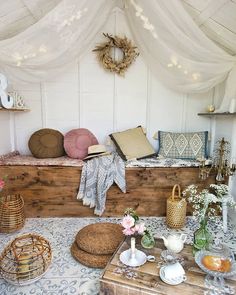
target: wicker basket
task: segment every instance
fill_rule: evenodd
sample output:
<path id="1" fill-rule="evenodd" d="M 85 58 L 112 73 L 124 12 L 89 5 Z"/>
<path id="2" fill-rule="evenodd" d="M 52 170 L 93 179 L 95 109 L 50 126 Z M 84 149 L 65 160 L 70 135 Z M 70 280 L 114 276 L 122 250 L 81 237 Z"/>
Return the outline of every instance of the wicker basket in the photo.
<path id="1" fill-rule="evenodd" d="M 180 186 L 177 184 L 173 186 L 172 194 L 167 200 L 167 208 L 166 221 L 168 226 L 172 228 L 181 228 L 185 225 L 186 211 L 187 203 L 185 199 L 181 198 L 181 193 Z M 175 191 L 177 187 L 178 189 L 178 195 L 175 195 Z"/>
<path id="2" fill-rule="evenodd" d="M 0 205 L 0 232 L 3 233 L 8 233 L 13 232 L 20 229 L 24 226 L 25 221 L 24 208 L 24 201 L 21 195 L 17 194 L 15 195 L 9 195 L 2 197 L 1 196 Z"/>
<path id="3" fill-rule="evenodd" d="M 51 262 L 52 256 L 51 248 L 49 242 L 44 238 L 38 235 L 34 234 L 26 234 L 16 238 L 9 244 L 6 247 L 1 255 L 0 268 L 2 277 L 7 281 L 15 285 L 27 285 L 32 283 L 41 278 L 45 273 L 49 266 Z"/>

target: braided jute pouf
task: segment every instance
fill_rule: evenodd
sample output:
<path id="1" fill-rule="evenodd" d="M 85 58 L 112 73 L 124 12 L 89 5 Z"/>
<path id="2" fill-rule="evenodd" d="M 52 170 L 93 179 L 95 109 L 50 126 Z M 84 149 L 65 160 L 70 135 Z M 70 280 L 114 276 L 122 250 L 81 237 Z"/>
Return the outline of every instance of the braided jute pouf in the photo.
<path id="1" fill-rule="evenodd" d="M 96 268 L 105 268 L 112 255 L 108 254 L 109 255 L 96 255 L 88 253 L 87 252 L 80 249 L 78 247 L 76 242 L 74 242 L 71 247 L 71 253 L 74 258 L 81 263 L 86 266 Z"/>
<path id="2" fill-rule="evenodd" d="M 91 254 L 102 255 L 113 254 L 121 242 L 124 238 L 121 225 L 112 223 L 99 223 L 93 224 L 87 226 L 80 230 L 76 236 L 76 242 L 79 248 Z"/>

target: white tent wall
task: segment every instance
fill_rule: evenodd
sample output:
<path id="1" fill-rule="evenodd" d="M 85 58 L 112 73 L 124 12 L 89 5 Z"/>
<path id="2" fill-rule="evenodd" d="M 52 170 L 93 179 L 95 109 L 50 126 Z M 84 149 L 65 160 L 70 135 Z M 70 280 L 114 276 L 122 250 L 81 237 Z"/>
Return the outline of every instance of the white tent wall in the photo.
<path id="1" fill-rule="evenodd" d="M 7 112 L 1 112 L 0 115 L 0 133 L 1 137 L 0 142 L 0 155 L 7 153 L 12 150 L 11 149 L 12 145 L 11 140 L 11 134 L 14 134 L 14 130 L 13 129 L 11 133 L 10 126 L 11 128 L 10 122 L 11 122 L 10 118 L 10 114 Z"/>
<path id="2" fill-rule="evenodd" d="M 14 145 L 11 149 L 16 149 L 25 154 L 29 153 L 27 143 L 31 134 L 38 129 L 45 127 L 59 129 L 63 134 L 74 128 L 85 127 L 93 132 L 101 143 L 105 142 L 109 133 L 141 125 L 147 128 L 147 135 L 156 149 L 158 144 L 152 137 L 157 130 L 176 131 L 188 131 L 207 130 L 211 132 L 212 120 L 197 116 L 197 112 L 204 111 L 207 105 L 213 102 L 213 91 L 203 94 L 189 96 L 171 91 L 162 85 L 152 74 L 145 64 L 142 55 L 138 57 L 134 64 L 130 66 L 124 78 L 105 71 L 98 63 L 94 52 L 88 52 L 81 61 L 76 62 L 64 73 L 44 83 L 38 84 L 15 84 L 11 86 L 24 96 L 26 104 L 30 108 L 30 112 L 16 113 L 14 117 Z M 115 8 L 103 30 L 94 41 L 94 47 L 103 40 L 102 32 L 120 35 L 125 35 L 132 39 L 131 35 L 122 10 Z"/>

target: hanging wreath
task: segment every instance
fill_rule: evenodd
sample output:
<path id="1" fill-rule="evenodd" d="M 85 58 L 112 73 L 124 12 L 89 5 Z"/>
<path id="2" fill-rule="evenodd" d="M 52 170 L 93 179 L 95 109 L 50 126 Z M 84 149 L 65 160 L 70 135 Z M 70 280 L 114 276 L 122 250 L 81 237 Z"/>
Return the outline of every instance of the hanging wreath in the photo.
<path id="1" fill-rule="evenodd" d="M 97 46 L 96 47 L 93 51 L 95 51 L 100 64 L 107 70 L 111 72 L 114 72 L 122 76 L 124 76 L 125 71 L 127 70 L 130 65 L 134 62 L 139 53 L 136 51 L 137 47 L 133 46 L 132 42 L 125 37 L 121 38 L 117 36 L 113 36 L 108 34 L 103 33 L 103 34 L 107 39 L 108 37 L 108 41 L 101 44 Z M 121 60 L 117 61 L 111 56 L 112 52 L 112 48 L 119 48 L 122 52 L 123 53 L 123 57 Z"/>

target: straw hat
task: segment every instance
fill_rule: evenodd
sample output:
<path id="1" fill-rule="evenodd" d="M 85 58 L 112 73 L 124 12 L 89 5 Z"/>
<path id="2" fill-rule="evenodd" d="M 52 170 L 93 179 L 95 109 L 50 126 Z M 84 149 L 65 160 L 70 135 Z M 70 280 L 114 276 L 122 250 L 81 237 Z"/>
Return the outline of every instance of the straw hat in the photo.
<path id="1" fill-rule="evenodd" d="M 88 156 L 83 159 L 83 160 L 87 160 L 92 158 L 100 156 L 108 155 L 111 153 L 107 151 L 105 146 L 103 145 L 97 144 L 99 145 L 93 145 L 88 147 Z"/>

